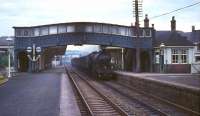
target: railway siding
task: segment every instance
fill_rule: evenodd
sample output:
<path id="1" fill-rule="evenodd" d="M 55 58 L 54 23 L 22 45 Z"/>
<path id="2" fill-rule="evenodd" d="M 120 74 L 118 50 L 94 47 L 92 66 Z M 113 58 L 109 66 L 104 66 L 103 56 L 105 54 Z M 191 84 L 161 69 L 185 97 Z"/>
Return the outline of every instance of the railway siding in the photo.
<path id="1" fill-rule="evenodd" d="M 185 86 L 180 84 L 176 84 L 164 81 L 162 81 L 150 78 L 144 78 L 137 76 L 124 73 L 116 72 L 117 80 L 120 84 L 127 86 L 131 88 L 136 89 L 154 97 L 158 98 L 161 100 L 169 103 L 182 108 L 183 109 L 193 113 L 194 114 L 200 115 L 200 88 L 189 86 Z"/>

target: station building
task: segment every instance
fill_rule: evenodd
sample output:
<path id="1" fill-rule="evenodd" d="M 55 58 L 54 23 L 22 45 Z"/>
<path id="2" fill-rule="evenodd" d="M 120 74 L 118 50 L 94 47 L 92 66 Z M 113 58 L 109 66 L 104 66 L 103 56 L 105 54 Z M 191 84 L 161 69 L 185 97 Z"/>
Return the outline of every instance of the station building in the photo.
<path id="1" fill-rule="evenodd" d="M 142 60 L 141 65 L 143 70 L 140 71 L 144 72 L 148 72 L 167 73 L 199 73 L 197 70 L 200 69 L 195 63 L 200 61 L 200 43 L 199 39 L 200 35 L 200 31 L 196 30 L 192 29 L 194 30 L 187 36 L 188 34 L 184 32 L 178 31 L 176 29 L 176 22 L 175 17 L 172 17 L 171 24 L 171 30 L 167 31 L 156 31 L 155 29 L 155 35 L 153 39 L 153 53 L 152 57 L 153 61 L 152 71 L 148 70 L 148 67 L 145 62 L 150 62 L 147 60 Z M 107 50 L 111 52 L 112 58 L 113 63 L 116 64 L 114 68 L 114 69 L 131 71 L 130 70 L 126 68 L 129 63 L 125 63 L 128 61 L 124 61 L 127 57 L 126 53 L 128 50 L 123 48 L 115 47 L 108 47 Z M 144 20 L 144 28 L 148 28 L 149 26 L 149 20 L 147 14 Z M 147 56 L 141 55 L 141 59 L 145 59 L 143 58 Z M 152 28 L 154 28 L 154 25 L 152 25 Z M 194 41 L 190 41 L 191 38 Z M 194 71 L 194 67 L 196 69 L 196 71 Z M 195 64 L 196 68 L 194 65 Z"/>
<path id="2" fill-rule="evenodd" d="M 156 72 L 175 73 L 190 73 L 191 71 L 191 65 L 194 61 L 194 51 L 195 45 L 190 41 L 186 39 L 188 38 L 184 36 L 179 33 L 180 32 L 176 30 L 176 22 L 175 17 L 172 17 L 171 24 L 171 31 L 156 31 L 156 35 L 154 45 L 154 61 L 155 59 L 154 70 Z"/>

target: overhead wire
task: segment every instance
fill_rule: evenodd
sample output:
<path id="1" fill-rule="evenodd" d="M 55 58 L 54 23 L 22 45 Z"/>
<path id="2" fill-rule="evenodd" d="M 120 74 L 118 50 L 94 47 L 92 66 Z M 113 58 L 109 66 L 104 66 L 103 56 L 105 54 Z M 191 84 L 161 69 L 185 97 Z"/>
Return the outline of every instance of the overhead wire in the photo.
<path id="1" fill-rule="evenodd" d="M 156 18 L 170 14 L 184 9 L 195 6 L 200 4 L 200 2 L 196 2 L 196 3 L 189 5 L 176 9 L 169 12 L 168 12 L 158 15 L 151 17 L 148 19 L 152 19 Z"/>

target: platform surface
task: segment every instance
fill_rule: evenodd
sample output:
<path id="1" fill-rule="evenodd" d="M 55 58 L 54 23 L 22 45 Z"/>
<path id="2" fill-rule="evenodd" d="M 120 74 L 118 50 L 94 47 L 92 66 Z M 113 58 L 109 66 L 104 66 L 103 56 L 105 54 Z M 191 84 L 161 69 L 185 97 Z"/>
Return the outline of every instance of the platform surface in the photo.
<path id="1" fill-rule="evenodd" d="M 8 82 L 1 86 L 0 87 L 0 116 L 80 116 L 80 112 L 72 89 L 70 81 L 69 81 L 65 72 L 64 68 L 60 67 L 59 69 L 53 69 L 38 73 L 19 73 L 16 77 L 12 78 L 10 78 Z"/>
<path id="2" fill-rule="evenodd" d="M 121 75 L 133 76 L 135 77 L 149 79 L 163 82 L 170 83 L 175 85 L 186 86 L 184 87 L 195 88 L 200 89 L 200 74 L 168 74 L 152 73 L 138 73 L 128 72 L 120 71 L 116 71 L 116 73 L 123 74 Z"/>

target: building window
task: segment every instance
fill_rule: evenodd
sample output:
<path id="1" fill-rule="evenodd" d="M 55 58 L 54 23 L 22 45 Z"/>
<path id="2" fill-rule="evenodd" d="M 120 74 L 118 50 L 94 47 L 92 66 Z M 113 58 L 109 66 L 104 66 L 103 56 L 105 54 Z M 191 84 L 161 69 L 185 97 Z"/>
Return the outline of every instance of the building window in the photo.
<path id="1" fill-rule="evenodd" d="M 172 49 L 172 63 L 175 64 L 186 64 L 188 60 L 188 50 L 186 49 Z"/>
<path id="2" fill-rule="evenodd" d="M 198 44 L 197 45 L 197 50 L 200 51 L 200 43 Z"/>
<path id="3" fill-rule="evenodd" d="M 200 62 L 200 56 L 196 56 L 195 60 L 197 61 L 195 62 Z"/>
<path id="4" fill-rule="evenodd" d="M 145 35 L 146 37 L 150 37 L 151 36 L 150 32 L 151 34 L 151 30 L 149 29 L 145 29 L 144 32 L 145 30 Z"/>

